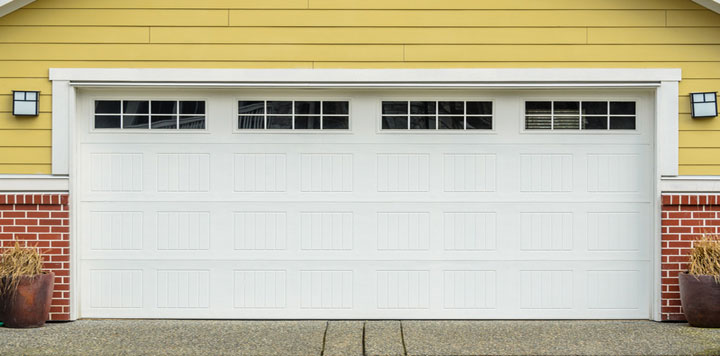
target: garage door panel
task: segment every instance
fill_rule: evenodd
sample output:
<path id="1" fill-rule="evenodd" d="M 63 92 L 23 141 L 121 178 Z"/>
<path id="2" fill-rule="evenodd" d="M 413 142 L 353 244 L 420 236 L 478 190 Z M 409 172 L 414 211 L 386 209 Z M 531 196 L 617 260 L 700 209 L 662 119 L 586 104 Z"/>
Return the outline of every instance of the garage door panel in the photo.
<path id="1" fill-rule="evenodd" d="M 121 260 L 122 269 L 115 263 L 95 260 L 87 264 L 81 276 L 92 284 L 82 297 L 88 299 L 83 312 L 84 316 L 167 317 L 180 310 L 187 318 L 218 317 L 248 318 L 264 316 L 270 318 L 294 317 L 329 318 L 402 318 L 474 317 L 488 318 L 494 315 L 504 318 L 542 317 L 565 318 L 615 318 L 623 315 L 640 317 L 648 312 L 648 296 L 643 281 L 648 270 L 638 268 L 631 262 L 619 262 L 608 268 L 607 260 L 577 263 L 571 268 L 564 264 L 540 262 L 466 262 L 387 261 L 353 267 L 343 262 L 306 262 L 268 261 L 261 264 L 256 262 L 202 261 L 166 261 L 144 262 Z"/>
<path id="2" fill-rule="evenodd" d="M 233 116 L 237 92 L 188 92 L 191 96 L 208 98 L 207 130 L 191 134 L 172 132 L 93 132 L 87 122 L 79 124 L 79 175 L 78 179 L 80 313 L 81 317 L 196 318 L 488 318 L 648 318 L 650 310 L 653 211 L 652 194 L 653 145 L 650 101 L 633 94 L 600 92 L 582 97 L 638 99 L 637 130 L 621 132 L 535 132 L 523 130 L 523 101 L 535 97 L 536 92 L 484 92 L 494 99 L 494 132 L 389 132 L 379 128 L 380 103 L 394 93 L 335 93 L 351 100 L 351 130 L 344 132 L 243 132 L 235 129 L 237 117 Z M 91 109 L 92 93 L 80 93 L 86 111 Z M 77 117 L 93 117 L 89 111 Z"/>

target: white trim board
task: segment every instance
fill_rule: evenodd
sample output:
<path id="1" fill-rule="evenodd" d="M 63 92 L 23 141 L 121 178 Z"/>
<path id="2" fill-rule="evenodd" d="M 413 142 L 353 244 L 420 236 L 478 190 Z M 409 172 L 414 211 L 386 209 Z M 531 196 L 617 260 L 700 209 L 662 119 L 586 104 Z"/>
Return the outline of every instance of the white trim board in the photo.
<path id="1" fill-rule="evenodd" d="M 661 191 L 664 193 L 720 193 L 720 176 L 678 176 L 676 177 L 663 177 L 661 183 Z"/>
<path id="2" fill-rule="evenodd" d="M 692 1 L 704 7 L 717 13 L 720 13 L 720 1 L 718 0 L 694 0 Z"/>
<path id="3" fill-rule="evenodd" d="M 0 18 L 31 3 L 36 0 L 0 0 Z"/>
<path id="4" fill-rule="evenodd" d="M 29 192 L 33 193 L 44 192 L 68 192 L 69 186 L 69 178 L 65 176 L 39 175 L 4 175 L 0 175 L 0 192 L 7 193 L 12 193 Z"/>

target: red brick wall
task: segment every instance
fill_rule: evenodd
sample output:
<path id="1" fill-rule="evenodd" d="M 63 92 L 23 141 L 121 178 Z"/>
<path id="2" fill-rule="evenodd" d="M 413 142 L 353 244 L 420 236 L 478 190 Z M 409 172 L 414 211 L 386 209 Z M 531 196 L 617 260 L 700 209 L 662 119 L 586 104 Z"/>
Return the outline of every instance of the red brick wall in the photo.
<path id="1" fill-rule="evenodd" d="M 38 246 L 43 256 L 45 269 L 55 273 L 55 286 L 50 314 L 50 320 L 68 320 L 70 304 L 70 273 L 70 257 L 68 194 L 12 194 L 0 193 L 0 242 L 4 248 L 15 245 L 15 241 L 32 246 Z"/>
<path id="2" fill-rule="evenodd" d="M 720 233 L 720 194 L 664 194 L 662 200 L 662 320 L 685 320 L 681 307 L 678 280 L 677 276 L 682 271 L 687 270 L 688 254 L 692 245 L 692 241 L 700 237 L 705 233 Z"/>

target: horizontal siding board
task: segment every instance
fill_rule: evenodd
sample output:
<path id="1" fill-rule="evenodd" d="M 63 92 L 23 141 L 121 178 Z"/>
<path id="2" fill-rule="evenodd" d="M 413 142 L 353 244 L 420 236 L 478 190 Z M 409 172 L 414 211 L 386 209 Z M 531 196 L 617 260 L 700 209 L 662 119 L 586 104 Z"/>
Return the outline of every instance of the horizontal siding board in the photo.
<path id="1" fill-rule="evenodd" d="M 0 130 L 0 147 L 47 147 L 49 142 L 51 142 L 51 129 L 46 129 L 44 130 Z"/>
<path id="2" fill-rule="evenodd" d="M 718 28 L 589 28 L 587 39 L 589 44 L 720 44 L 720 27 Z"/>
<path id="3" fill-rule="evenodd" d="M 586 43 L 586 29 L 582 28 L 424 28 L 420 27 L 408 28 L 349 28 L 337 27 L 303 28 L 265 27 L 153 27 L 151 31 L 151 43 L 291 43 L 346 44 L 401 44 L 412 43 L 416 44 L 439 43 L 474 43 L 483 44 L 512 43 L 579 44 Z"/>
<path id="4" fill-rule="evenodd" d="M 406 45 L 405 60 L 412 61 L 511 61 L 521 58 L 530 61 L 655 61 L 660 59 L 671 61 L 695 61 L 699 60 L 714 61 L 720 60 L 720 45 L 625 45 L 621 46 L 605 45 Z"/>
<path id="5" fill-rule="evenodd" d="M 39 91 L 43 94 L 51 94 L 51 82 L 46 78 L 0 78 L 0 93 L 5 93 L 10 94 L 14 90 L 18 90 Z"/>
<path id="6" fill-rule="evenodd" d="M 704 9 L 694 11 L 690 10 L 686 11 L 685 10 L 675 11 L 667 11 L 667 26 L 676 27 L 674 26 L 685 27 L 720 27 L 720 14 Z"/>
<path id="7" fill-rule="evenodd" d="M 49 68 L 313 68 L 313 61 L 308 61 L 304 62 L 284 61 L 171 61 L 47 61 L 37 60 L 15 61 L 0 61 L 0 78 L 22 77 L 25 78 L 30 77 L 47 78 L 49 73 Z"/>
<path id="8" fill-rule="evenodd" d="M 0 147 L 0 164 L 51 164 L 51 147 Z"/>
<path id="9" fill-rule="evenodd" d="M 141 9 L 20 9 L 0 19 L 0 25 L 41 26 L 226 26 L 228 22 L 228 10 L 185 10 L 165 9 L 161 10 Z"/>
<path id="10" fill-rule="evenodd" d="M 718 157 L 720 157 L 720 147 L 706 148 L 697 148 L 679 147 L 679 160 L 681 165 L 720 165 L 720 161 L 718 161 Z"/>
<path id="11" fill-rule="evenodd" d="M 6 112 L 0 113 L 0 133 L 3 130 L 44 130 L 52 128 L 52 121 L 50 113 L 42 113 L 36 117 L 16 117 Z M 45 146 L 50 146 L 50 141 L 45 142 Z"/>
<path id="12" fill-rule="evenodd" d="M 0 164 L 0 174 L 51 174 L 51 164 Z"/>
<path id="13" fill-rule="evenodd" d="M 398 61 L 403 59 L 403 45 L 235 45 L 231 44 L 213 45 L 198 44 L 194 45 L 174 44 L 0 44 L 0 59 L 17 60 L 123 60 L 127 61 L 138 60 L 191 60 L 195 61 L 240 60 L 297 61 L 348 60 L 371 61 Z"/>
<path id="14" fill-rule="evenodd" d="M 567 27 L 590 26 L 594 27 L 637 26 L 665 26 L 665 11 L 655 10 L 624 11 L 614 10 L 564 10 L 546 11 L 526 10 L 522 11 L 512 10 L 385 10 L 230 10 L 230 26 L 301 26 L 309 27 L 328 26 L 380 26 L 401 27 L 405 26 L 426 27 L 440 26 L 449 27 Z"/>
<path id="15" fill-rule="evenodd" d="M 608 0 L 598 1 L 576 0 L 500 0 L 447 0 L 443 1 L 431 0 L 309 0 L 309 7 L 323 9 L 519 9 L 643 9 L 702 9 L 699 5 L 689 1 L 667 0 Z"/>
<path id="16" fill-rule="evenodd" d="M 720 165 L 679 165 L 679 175 L 720 175 Z"/>
<path id="17" fill-rule="evenodd" d="M 680 147 L 691 148 L 698 148 L 705 147 L 709 148 L 718 147 L 718 142 L 720 142 L 720 131 L 712 131 L 708 129 L 704 130 L 696 127 L 696 131 L 680 131 L 679 134 Z M 695 119 L 697 120 L 712 121 L 707 119 Z"/>
<path id="18" fill-rule="evenodd" d="M 28 26 L 19 27 L 11 26 L 0 27 L 0 43 L 145 43 L 149 42 L 149 28 L 145 27 L 93 27 L 91 30 L 86 27 Z"/>
<path id="19" fill-rule="evenodd" d="M 196 0 L 103 0 L 44 0 L 42 1 L 37 1 L 27 6 L 27 8 L 42 9 L 56 9 L 109 8 L 158 9 L 247 9 L 259 8 L 262 9 L 279 8 L 284 9 L 307 8 L 308 0 L 204 0 L 200 1 Z"/>
<path id="20" fill-rule="evenodd" d="M 716 91 L 720 90 L 720 79 L 683 79 L 679 84 L 679 91 L 680 95 L 688 95 L 693 92 L 712 91 Z"/>

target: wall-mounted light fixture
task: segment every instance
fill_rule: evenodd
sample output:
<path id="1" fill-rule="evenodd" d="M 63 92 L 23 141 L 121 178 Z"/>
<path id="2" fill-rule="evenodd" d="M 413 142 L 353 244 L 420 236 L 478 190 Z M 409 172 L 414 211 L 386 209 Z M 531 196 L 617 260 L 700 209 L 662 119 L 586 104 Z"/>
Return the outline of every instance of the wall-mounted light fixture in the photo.
<path id="1" fill-rule="evenodd" d="M 701 118 L 714 117 L 718 116 L 717 103 L 717 92 L 704 92 L 702 93 L 691 93 L 690 95 L 692 107 L 692 118 Z"/>
<path id="2" fill-rule="evenodd" d="M 18 116 L 38 116 L 39 98 L 39 91 L 13 91 L 13 115 Z"/>

